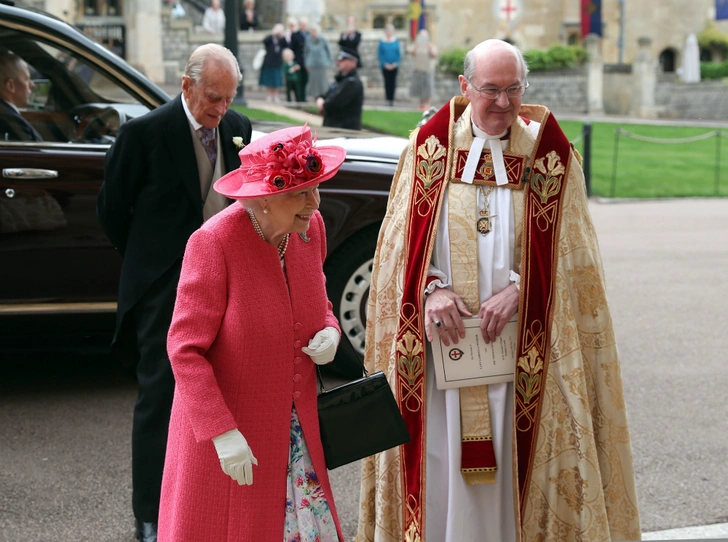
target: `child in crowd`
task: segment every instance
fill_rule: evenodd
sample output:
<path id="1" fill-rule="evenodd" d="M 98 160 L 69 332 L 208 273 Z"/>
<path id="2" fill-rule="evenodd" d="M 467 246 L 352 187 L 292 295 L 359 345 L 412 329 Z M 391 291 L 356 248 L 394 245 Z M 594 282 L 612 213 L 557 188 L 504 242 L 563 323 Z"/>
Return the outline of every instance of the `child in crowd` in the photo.
<path id="1" fill-rule="evenodd" d="M 286 98 L 288 102 L 292 102 L 291 93 L 293 93 L 293 98 L 296 99 L 300 94 L 299 88 L 301 81 L 301 66 L 295 62 L 295 57 L 294 53 L 291 49 L 287 48 L 282 51 L 284 77 L 286 89 Z"/>

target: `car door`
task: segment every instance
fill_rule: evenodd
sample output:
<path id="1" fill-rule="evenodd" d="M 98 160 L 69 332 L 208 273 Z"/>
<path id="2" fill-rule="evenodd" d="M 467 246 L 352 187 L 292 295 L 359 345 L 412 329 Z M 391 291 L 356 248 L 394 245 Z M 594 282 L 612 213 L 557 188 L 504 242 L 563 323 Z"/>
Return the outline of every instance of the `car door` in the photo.
<path id="1" fill-rule="evenodd" d="M 109 242 L 97 221 L 95 211 L 96 198 L 103 179 L 104 156 L 122 123 L 147 112 L 159 103 L 141 100 L 135 90 L 139 85 L 138 79 L 125 86 L 118 62 L 105 71 L 105 56 L 82 50 L 75 42 L 72 29 L 65 35 L 42 33 L 16 25 L 8 29 L 0 21 L 0 50 L 9 50 L 26 62 L 35 85 L 29 103 L 16 106 L 20 113 L 42 137 L 42 141 L 27 141 L 7 131 L 0 136 L 0 307 L 73 303 L 108 303 L 113 310 L 121 259 Z"/>

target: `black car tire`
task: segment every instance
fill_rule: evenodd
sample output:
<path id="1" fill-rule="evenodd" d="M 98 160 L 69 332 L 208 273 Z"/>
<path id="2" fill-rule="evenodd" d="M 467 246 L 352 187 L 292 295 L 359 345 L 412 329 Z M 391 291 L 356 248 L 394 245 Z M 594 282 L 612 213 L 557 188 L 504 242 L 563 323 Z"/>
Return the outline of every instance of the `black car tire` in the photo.
<path id="1" fill-rule="evenodd" d="M 327 278 L 327 292 L 342 331 L 342 341 L 335 360 L 327 369 L 342 376 L 353 378 L 360 377 L 363 358 L 366 326 L 366 313 L 374 254 L 380 226 L 375 225 L 355 234 L 337 249 L 326 261 L 324 268 Z"/>

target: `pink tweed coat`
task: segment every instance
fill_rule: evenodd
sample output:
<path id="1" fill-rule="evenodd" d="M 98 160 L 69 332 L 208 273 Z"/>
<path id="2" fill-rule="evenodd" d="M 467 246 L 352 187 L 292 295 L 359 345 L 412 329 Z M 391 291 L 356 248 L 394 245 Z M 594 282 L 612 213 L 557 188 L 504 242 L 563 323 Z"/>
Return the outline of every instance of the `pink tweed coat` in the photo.
<path id="1" fill-rule="evenodd" d="M 202 542 L 231 541 L 279 542 L 283 540 L 291 411 L 295 404 L 315 470 L 330 506 L 339 536 L 343 540 L 325 464 L 318 423 L 316 370 L 313 361 L 301 350 L 317 332 L 327 326 L 339 327 L 327 297 L 322 267 L 326 251 L 323 220 L 317 211 L 312 218 L 308 244 L 292 234 L 285 258 L 286 278 L 275 248 L 258 237 L 242 205 L 234 204 L 205 223 L 202 228 L 191 236 L 185 253 L 173 319 L 168 338 L 168 351 L 176 380 L 162 488 L 159 528 L 159 542 Z M 223 473 L 211 438 L 237 427 L 246 439 L 260 465 L 253 467 L 254 485 L 242 487 Z"/>

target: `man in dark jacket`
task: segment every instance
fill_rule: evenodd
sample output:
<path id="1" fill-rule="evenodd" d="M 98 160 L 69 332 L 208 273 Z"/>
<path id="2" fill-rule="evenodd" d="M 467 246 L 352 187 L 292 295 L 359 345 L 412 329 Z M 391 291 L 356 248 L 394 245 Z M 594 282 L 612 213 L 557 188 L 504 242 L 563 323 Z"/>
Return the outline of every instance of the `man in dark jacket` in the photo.
<path id="1" fill-rule="evenodd" d="M 33 89 L 35 85 L 31 79 L 27 63 L 20 57 L 9 51 L 1 51 L 0 56 L 0 139 L 28 141 L 42 141 L 42 137 L 36 130 L 21 114 L 19 108 L 26 107 Z"/>
<path id="2" fill-rule="evenodd" d="M 246 117 L 228 109 L 242 80 L 237 61 L 230 51 L 216 44 L 207 44 L 196 49 L 190 57 L 182 79 L 182 93 L 163 106 L 123 125 L 115 142 L 106 154 L 105 177 L 97 202 L 98 217 L 107 235 L 123 258 L 118 298 L 117 326 L 112 349 L 135 370 L 139 386 L 132 427 L 132 506 L 137 522 L 137 538 L 145 542 L 157 541 L 157 520 L 169 421 L 175 383 L 166 349 L 166 339 L 172 316 L 182 259 L 188 238 L 207 219 L 230 202 L 211 188 L 217 178 L 240 166 L 239 147 L 250 142 L 252 125 Z"/>
<path id="3" fill-rule="evenodd" d="M 342 47 L 337 58 L 337 67 L 339 72 L 326 94 L 317 98 L 316 102 L 319 112 L 324 116 L 323 125 L 326 126 L 361 130 L 362 109 L 364 96 L 363 85 L 357 73 L 358 54 L 355 50 Z"/>

